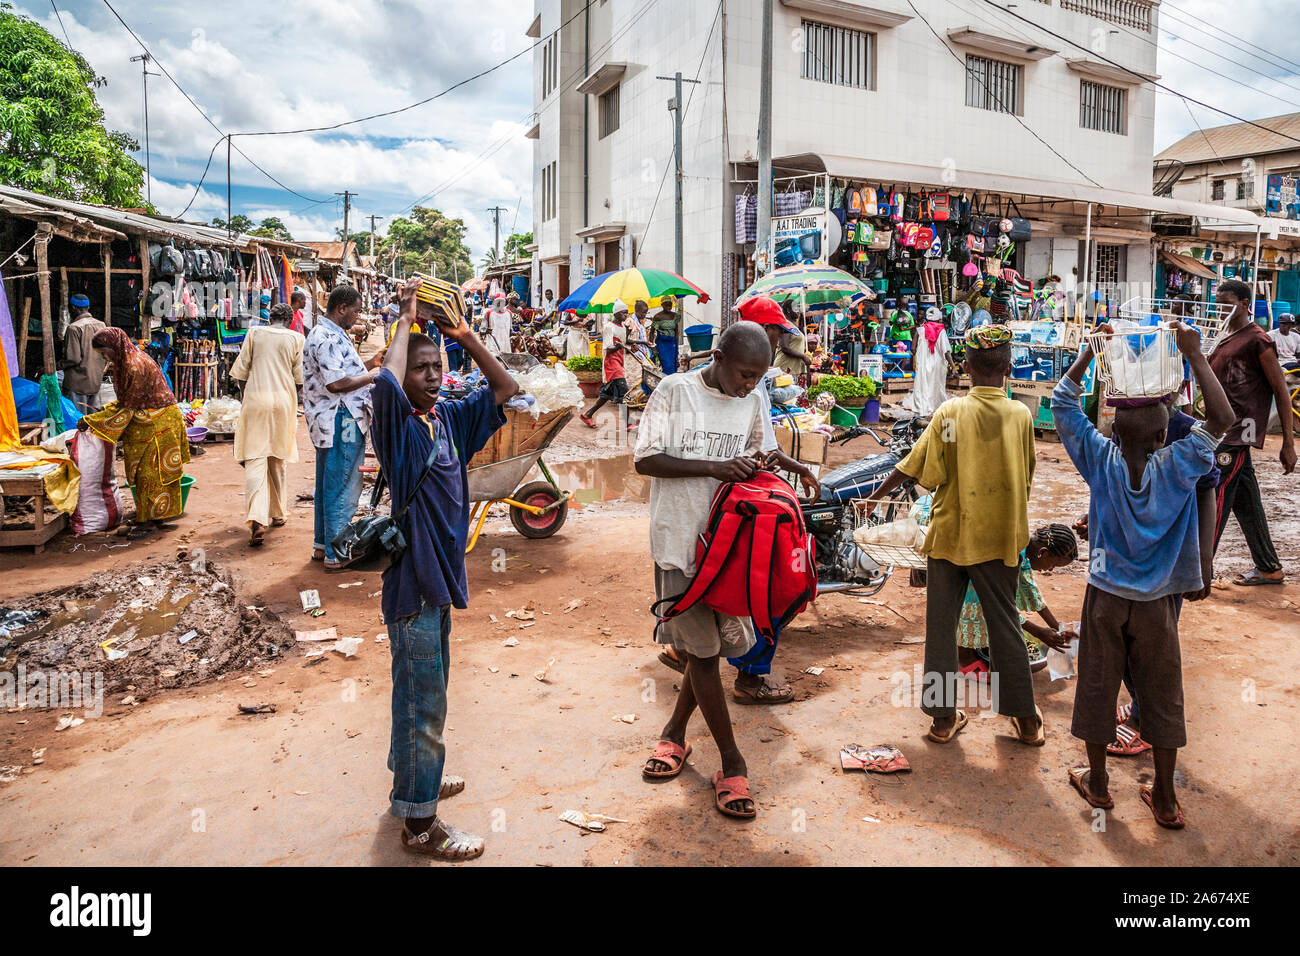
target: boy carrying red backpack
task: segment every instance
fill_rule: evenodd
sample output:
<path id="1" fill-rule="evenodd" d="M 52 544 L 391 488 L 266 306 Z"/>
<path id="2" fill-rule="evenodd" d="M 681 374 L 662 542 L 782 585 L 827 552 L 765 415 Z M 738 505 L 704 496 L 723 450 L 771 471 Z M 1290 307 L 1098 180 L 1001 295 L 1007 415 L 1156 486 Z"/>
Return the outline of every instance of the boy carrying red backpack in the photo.
<path id="1" fill-rule="evenodd" d="M 721 482 L 751 480 L 759 470 L 759 455 L 773 449 L 764 447 L 763 417 L 769 414 L 757 385 L 770 366 L 771 350 L 766 333 L 756 323 L 738 322 L 721 333 L 713 361 L 701 370 L 667 376 L 653 392 L 641 421 L 634 456 L 637 473 L 651 477 L 650 547 L 655 566 L 656 600 L 662 608 L 684 595 L 696 571 L 696 542 L 708 526 L 713 498 Z M 740 657 L 756 643 L 750 619 L 720 614 L 702 601 L 659 625 L 655 640 L 671 644 L 686 664 L 681 691 L 655 750 L 642 769 L 646 779 L 665 779 L 679 775 L 691 750 L 685 739 L 687 724 L 697 705 L 720 752 L 722 769 L 713 775 L 716 808 L 726 816 L 749 819 L 757 815 L 744 760 L 734 736 L 719 670 L 719 656 Z"/>

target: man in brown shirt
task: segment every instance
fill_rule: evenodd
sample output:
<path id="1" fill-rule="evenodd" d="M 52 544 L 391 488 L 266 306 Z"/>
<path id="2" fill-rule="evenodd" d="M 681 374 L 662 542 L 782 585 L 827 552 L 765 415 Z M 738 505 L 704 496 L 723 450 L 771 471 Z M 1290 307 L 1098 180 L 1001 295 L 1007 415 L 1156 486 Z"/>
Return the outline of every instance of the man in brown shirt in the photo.
<path id="1" fill-rule="evenodd" d="M 1252 448 L 1263 448 L 1271 408 L 1275 402 L 1280 412 L 1289 408 L 1290 402 L 1274 341 L 1253 321 L 1251 288 L 1242 281 L 1231 280 L 1220 283 L 1215 298 L 1219 305 L 1234 309 L 1209 359 L 1210 367 L 1224 388 L 1236 418 L 1216 452 L 1216 464 L 1221 474 L 1216 503 L 1215 547 L 1216 552 L 1229 514 L 1235 514 L 1247 542 L 1255 567 L 1249 573 L 1235 576 L 1234 583 L 1243 586 L 1281 584 L 1285 576 L 1270 536 L 1251 455 Z M 1279 460 L 1286 474 L 1293 473 L 1297 460 L 1293 430 L 1285 419 Z"/>
<path id="2" fill-rule="evenodd" d="M 99 393 L 102 386 L 106 362 L 102 355 L 93 348 L 92 341 L 96 333 L 106 328 L 105 324 L 92 316 L 89 311 L 89 301 L 86 296 L 78 294 L 69 297 L 75 316 L 64 335 L 64 359 L 59 366 L 64 370 L 63 391 L 83 413 L 100 410 Z"/>

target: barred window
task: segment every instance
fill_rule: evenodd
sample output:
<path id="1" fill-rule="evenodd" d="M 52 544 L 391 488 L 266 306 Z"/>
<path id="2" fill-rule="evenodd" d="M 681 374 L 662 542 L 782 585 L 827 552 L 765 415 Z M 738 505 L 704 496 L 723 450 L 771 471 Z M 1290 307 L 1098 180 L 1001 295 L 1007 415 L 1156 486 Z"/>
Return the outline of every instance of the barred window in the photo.
<path id="1" fill-rule="evenodd" d="M 599 135 L 602 139 L 618 129 L 620 124 L 620 85 L 617 84 L 599 96 Z"/>
<path id="2" fill-rule="evenodd" d="M 1083 128 L 1124 135 L 1126 131 L 1126 90 L 1082 79 L 1080 102 L 1080 126 Z"/>
<path id="3" fill-rule="evenodd" d="M 1022 114 L 1022 90 L 1023 68 L 1019 65 L 967 54 L 966 105 L 993 111 L 1017 114 Z"/>
<path id="4" fill-rule="evenodd" d="M 803 20 L 802 24 L 804 45 L 801 77 L 818 81 L 867 90 L 875 90 L 875 33 Z"/>
<path id="5" fill-rule="evenodd" d="M 541 207 L 542 221 L 548 221 L 556 217 L 558 211 L 557 176 L 557 164 L 553 162 L 543 167 L 541 174 Z"/>
<path id="6" fill-rule="evenodd" d="M 558 85 L 559 62 L 558 49 L 558 31 L 548 38 L 543 45 L 542 90 L 543 98 L 547 97 Z"/>

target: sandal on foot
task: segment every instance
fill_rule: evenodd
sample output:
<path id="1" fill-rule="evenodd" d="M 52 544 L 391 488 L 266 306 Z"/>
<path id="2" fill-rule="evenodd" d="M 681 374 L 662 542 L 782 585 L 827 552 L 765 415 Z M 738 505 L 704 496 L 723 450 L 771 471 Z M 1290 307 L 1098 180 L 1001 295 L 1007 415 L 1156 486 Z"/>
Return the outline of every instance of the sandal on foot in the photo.
<path id="1" fill-rule="evenodd" d="M 667 779 L 679 775 L 692 751 L 691 745 L 687 742 L 683 748 L 672 741 L 660 740 L 651 758 L 648 758 L 642 772 L 644 777 L 651 779 Z M 667 764 L 670 769 L 666 770 L 651 770 L 650 765 L 654 762 Z"/>
<path id="2" fill-rule="evenodd" d="M 1015 717 L 1010 717 L 1014 727 L 1018 741 L 1025 745 L 1039 747 L 1046 744 L 1045 725 L 1041 710 L 1038 706 L 1035 706 L 1035 714 L 1039 724 L 1036 736 L 1028 738 L 1024 733 L 1019 719 Z"/>
<path id="3" fill-rule="evenodd" d="M 1127 723 L 1132 713 L 1132 701 L 1124 704 L 1118 705 L 1116 709 L 1116 724 L 1118 725 Z"/>
<path id="4" fill-rule="evenodd" d="M 752 690 L 742 688 L 738 683 L 733 686 L 733 697 L 741 704 L 776 705 L 793 702 L 795 694 L 793 688 L 787 685 L 783 687 L 771 683 L 765 675 L 758 687 Z"/>
<path id="5" fill-rule="evenodd" d="M 1177 812 L 1175 817 L 1171 820 L 1167 818 L 1162 818 L 1154 806 L 1151 786 L 1143 784 L 1140 788 L 1140 796 L 1143 802 L 1150 808 L 1156 823 L 1163 828 L 1172 829 L 1183 829 L 1185 825 L 1185 820 L 1181 806 L 1178 806 L 1176 800 Z"/>
<path id="6" fill-rule="evenodd" d="M 438 799 L 444 799 L 460 793 L 464 791 L 466 786 L 466 781 L 462 778 L 449 775 L 444 775 L 441 781 L 438 793 Z"/>
<path id="7" fill-rule="evenodd" d="M 666 666 L 673 670 L 684 674 L 685 670 L 685 666 L 684 662 L 665 651 L 658 654 L 658 660 Z"/>
<path id="8" fill-rule="evenodd" d="M 260 547 L 264 542 L 266 531 L 266 527 L 259 524 L 250 529 L 250 538 L 249 543 L 251 547 Z"/>
<path id="9" fill-rule="evenodd" d="M 585 415 L 580 415 L 579 417 L 581 422 L 588 427 L 592 429 L 598 428 L 598 425 L 592 419 Z"/>
<path id="10" fill-rule="evenodd" d="M 286 523 L 286 518 L 271 518 L 271 527 L 283 527 Z"/>
<path id="11" fill-rule="evenodd" d="M 1098 801 L 1091 793 L 1084 780 L 1090 771 L 1089 766 L 1081 765 L 1069 769 L 1067 773 L 1070 784 L 1085 800 L 1090 806 L 1097 809 L 1110 810 L 1114 808 L 1114 801 L 1108 789 L 1105 801 Z"/>
<path id="12" fill-rule="evenodd" d="M 482 855 L 485 845 L 481 838 L 459 830 L 436 818 L 429 829 L 419 835 L 413 834 L 404 824 L 400 837 L 403 846 L 413 852 L 424 854 L 445 861 L 456 862 L 470 860 Z M 434 837 L 434 832 L 441 830 L 441 838 Z"/>
<path id="13" fill-rule="evenodd" d="M 1118 724 L 1116 730 L 1116 741 L 1106 746 L 1106 753 L 1117 756 L 1135 756 L 1152 749 L 1152 745 L 1142 739 L 1139 733 L 1125 724 Z"/>
<path id="14" fill-rule="evenodd" d="M 1253 568 L 1248 573 L 1235 575 L 1231 582 L 1235 585 L 1242 586 L 1281 585 L 1285 580 L 1285 576 L 1277 578 L 1269 578 L 1257 569 Z"/>
<path id="15" fill-rule="evenodd" d="M 720 769 L 713 776 L 711 781 L 715 792 L 715 807 L 726 816 L 742 819 L 753 819 L 756 815 L 756 808 L 746 812 L 737 811 L 729 808 L 728 804 L 744 800 L 754 802 L 747 777 L 743 776 L 724 777 Z"/>
<path id="16" fill-rule="evenodd" d="M 941 735 L 935 732 L 935 726 L 933 722 L 926 735 L 926 738 L 937 743 L 944 744 L 951 742 L 968 723 L 968 717 L 962 710 L 956 710 L 955 721 L 952 727 L 946 735 Z"/>

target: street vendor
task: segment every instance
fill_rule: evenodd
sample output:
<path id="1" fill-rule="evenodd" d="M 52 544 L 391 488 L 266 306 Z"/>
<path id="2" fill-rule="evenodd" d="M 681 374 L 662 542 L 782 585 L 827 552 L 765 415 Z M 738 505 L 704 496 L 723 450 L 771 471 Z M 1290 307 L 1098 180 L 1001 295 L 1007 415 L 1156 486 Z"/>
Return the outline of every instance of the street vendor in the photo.
<path id="1" fill-rule="evenodd" d="M 484 321 L 485 343 L 488 354 L 494 356 L 511 351 L 512 314 L 507 307 L 507 298 L 503 295 L 498 295 L 493 299 L 491 309 L 485 314 Z"/>
<path id="2" fill-rule="evenodd" d="M 409 504 L 404 523 L 408 543 L 404 552 L 383 572 L 382 609 L 392 656 L 391 731 L 388 764 L 393 774 L 389 812 L 404 821 L 400 838 L 405 849 L 448 862 L 480 857 L 484 840 L 450 825 L 438 814 L 439 802 L 465 790 L 465 779 L 444 775 L 451 608 L 466 609 L 469 600 L 465 558 L 469 513 L 467 463 L 507 420 L 501 407 L 519 388 L 502 363 L 493 360 L 459 313 L 441 331 L 448 341 L 456 341 L 483 370 L 488 384 L 460 400 L 438 400 L 442 379 L 442 353 L 429 337 L 411 332 L 421 280 L 414 277 L 401 288 L 398 328 L 373 385 L 373 444 L 395 508 Z"/>
<path id="3" fill-rule="evenodd" d="M 591 351 L 589 334 L 592 320 L 578 316 L 576 311 L 571 310 L 564 313 L 561 325 L 566 331 L 565 358 L 572 358 L 580 356 L 589 356 Z"/>
<path id="4" fill-rule="evenodd" d="M 64 335 L 64 358 L 59 367 L 64 370 L 63 390 L 82 413 L 96 411 L 101 407 L 99 396 L 103 381 L 106 364 L 101 354 L 93 346 L 94 337 L 107 326 L 89 312 L 89 299 L 83 294 L 74 294 L 69 301 L 75 316 Z"/>
<path id="5" fill-rule="evenodd" d="M 661 369 L 665 375 L 674 374 L 677 370 L 681 317 L 674 309 L 675 301 L 672 295 L 664 295 L 660 301 L 660 312 L 654 315 L 652 327 L 654 347 L 659 358 Z"/>
<path id="6" fill-rule="evenodd" d="M 108 443 L 122 442 L 127 477 L 136 505 L 135 524 L 126 535 L 134 541 L 175 525 L 167 524 L 182 515 L 181 488 L 184 464 L 191 460 L 185 426 L 174 395 L 157 364 L 131 341 L 121 328 L 103 328 L 94 337 L 91 344 L 111 370 L 117 399 L 100 411 L 80 419 L 78 431 L 90 431 Z"/>

